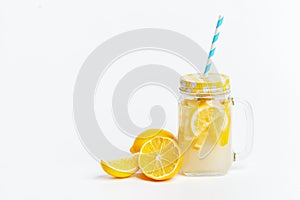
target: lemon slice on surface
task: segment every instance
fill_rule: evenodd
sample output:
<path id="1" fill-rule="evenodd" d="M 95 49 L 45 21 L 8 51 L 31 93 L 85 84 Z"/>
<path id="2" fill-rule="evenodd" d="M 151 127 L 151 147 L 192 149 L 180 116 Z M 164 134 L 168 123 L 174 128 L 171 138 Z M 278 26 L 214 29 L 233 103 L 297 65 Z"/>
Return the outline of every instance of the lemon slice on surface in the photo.
<path id="1" fill-rule="evenodd" d="M 182 163 L 182 158 L 180 149 L 176 141 L 170 138 L 166 137 L 157 136 L 148 141 L 142 146 L 139 157 L 138 162 L 140 168 L 145 175 L 150 178 L 156 180 L 166 180 L 171 178 L 176 175 L 179 171 L 181 167 Z"/>
<path id="2" fill-rule="evenodd" d="M 128 177 L 132 175 L 139 169 L 138 166 L 138 155 L 134 155 L 134 156 L 126 158 L 122 158 L 110 161 L 105 161 L 101 160 L 101 165 L 104 171 L 108 174 L 115 177 L 122 178 Z"/>

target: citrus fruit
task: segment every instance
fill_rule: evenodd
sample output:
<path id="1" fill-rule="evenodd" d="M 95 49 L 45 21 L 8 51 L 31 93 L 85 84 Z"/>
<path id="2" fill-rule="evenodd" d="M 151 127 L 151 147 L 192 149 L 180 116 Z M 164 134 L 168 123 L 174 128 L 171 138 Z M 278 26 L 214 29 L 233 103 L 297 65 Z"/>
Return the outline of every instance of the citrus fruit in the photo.
<path id="1" fill-rule="evenodd" d="M 168 131 L 161 129 L 149 129 L 145 131 L 144 131 L 137 136 L 130 150 L 131 153 L 135 153 L 139 152 L 144 143 L 145 143 L 149 140 L 155 137 L 155 136 L 159 136 L 168 137 L 173 139 L 176 140 L 176 138 L 173 134 Z"/>
<path id="2" fill-rule="evenodd" d="M 180 149 L 176 141 L 170 138 L 166 137 L 156 136 L 145 143 L 142 147 L 139 154 L 138 163 L 140 168 L 145 175 L 150 178 L 156 180 L 166 180 L 171 178 L 176 175 L 179 171 L 181 167 L 182 163 L 182 158 Z"/>
<path id="3" fill-rule="evenodd" d="M 122 178 L 128 177 L 132 175 L 139 169 L 138 166 L 138 155 L 136 155 L 126 158 L 122 158 L 111 161 L 105 161 L 101 160 L 101 165 L 104 171 L 108 174 L 115 177 Z"/>
<path id="4" fill-rule="evenodd" d="M 194 146 L 192 146 L 196 149 L 200 149 L 204 147 L 204 146 L 208 148 L 209 149 L 215 145 L 222 132 L 227 126 L 228 120 L 223 107 L 221 104 L 213 103 L 209 101 L 204 101 L 193 115 L 191 121 L 191 128 L 195 136 L 194 141 Z"/>
<path id="5" fill-rule="evenodd" d="M 181 149 L 182 153 L 184 153 L 193 143 L 196 137 L 193 132 L 191 125 L 191 119 L 194 114 L 199 108 L 203 103 L 202 99 L 198 101 L 194 100 L 186 99 L 181 102 L 180 101 L 179 112 L 179 124 L 178 135 L 179 145 Z"/>
<path id="6" fill-rule="evenodd" d="M 231 102 L 228 101 L 224 102 L 225 110 L 226 117 L 228 121 L 227 120 L 227 124 L 223 124 L 226 126 L 222 131 L 220 141 L 220 145 L 223 146 L 227 145 L 229 141 L 230 130 L 231 118 L 231 114 L 230 103 Z"/>

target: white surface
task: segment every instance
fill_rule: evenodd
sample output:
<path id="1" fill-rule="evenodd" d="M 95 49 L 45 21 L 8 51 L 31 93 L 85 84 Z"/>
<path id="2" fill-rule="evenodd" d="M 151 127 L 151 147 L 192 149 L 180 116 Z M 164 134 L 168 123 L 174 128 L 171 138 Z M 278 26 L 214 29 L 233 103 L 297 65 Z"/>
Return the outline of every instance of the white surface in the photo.
<path id="1" fill-rule="evenodd" d="M 298 25 L 298 4 L 286 1 L 281 4 L 274 1 L 173 1 L 108 1 L 104 2 L 98 1 L 21 0 L 15 1 L 1 0 L 0 5 L 0 100 L 0 199 L 104 199 L 109 198 L 134 199 L 182 199 L 186 198 L 215 199 L 300 199 L 299 126 L 299 69 L 298 52 L 300 29 Z M 231 76 L 233 95 L 246 98 L 253 104 L 255 115 L 255 146 L 250 158 L 232 169 L 227 176 L 191 178 L 179 176 L 167 182 L 154 183 L 135 178 L 120 180 L 114 180 L 105 175 L 99 166 L 82 147 L 75 131 L 72 115 L 72 93 L 77 73 L 88 54 L 102 42 L 114 35 L 137 28 L 154 27 L 170 29 L 184 34 L 196 41 L 204 48 L 209 49 L 216 19 L 220 11 L 225 17 L 215 57 L 215 62 L 219 70 Z M 147 123 L 145 118 L 135 123 Z"/>

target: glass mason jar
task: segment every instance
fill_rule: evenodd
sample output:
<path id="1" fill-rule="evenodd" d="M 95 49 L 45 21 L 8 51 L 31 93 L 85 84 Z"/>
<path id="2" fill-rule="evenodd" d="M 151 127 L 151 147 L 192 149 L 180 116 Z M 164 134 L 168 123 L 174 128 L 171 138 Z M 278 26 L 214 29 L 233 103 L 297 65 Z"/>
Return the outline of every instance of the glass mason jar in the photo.
<path id="1" fill-rule="evenodd" d="M 250 104 L 245 101 L 234 99 L 230 95 L 230 88 L 229 77 L 223 74 L 209 73 L 205 75 L 199 74 L 188 74 L 181 77 L 180 84 L 180 91 L 181 95 L 179 101 L 179 119 L 178 142 L 183 154 L 182 174 L 190 176 L 205 175 L 225 175 L 231 166 L 233 161 L 247 157 L 252 149 L 253 139 L 253 114 Z M 246 131 L 247 131 L 245 147 L 242 152 L 233 152 L 231 138 L 231 110 L 234 103 L 240 104 L 245 112 L 245 118 L 247 123 Z"/>

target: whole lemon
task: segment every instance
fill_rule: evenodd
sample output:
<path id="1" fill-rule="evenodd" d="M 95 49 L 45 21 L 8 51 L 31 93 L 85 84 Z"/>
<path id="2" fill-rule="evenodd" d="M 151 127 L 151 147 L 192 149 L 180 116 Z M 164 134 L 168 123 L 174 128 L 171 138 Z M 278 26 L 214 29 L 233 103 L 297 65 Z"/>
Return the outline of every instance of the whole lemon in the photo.
<path id="1" fill-rule="evenodd" d="M 177 141 L 176 137 L 170 132 L 162 129 L 148 129 L 139 134 L 136 138 L 130 150 L 131 153 L 135 153 L 140 152 L 141 149 L 144 144 L 148 141 L 156 136 L 167 137 L 172 139 L 176 141 Z"/>

